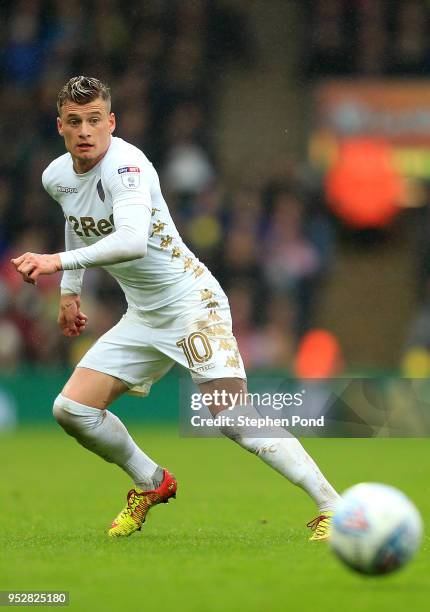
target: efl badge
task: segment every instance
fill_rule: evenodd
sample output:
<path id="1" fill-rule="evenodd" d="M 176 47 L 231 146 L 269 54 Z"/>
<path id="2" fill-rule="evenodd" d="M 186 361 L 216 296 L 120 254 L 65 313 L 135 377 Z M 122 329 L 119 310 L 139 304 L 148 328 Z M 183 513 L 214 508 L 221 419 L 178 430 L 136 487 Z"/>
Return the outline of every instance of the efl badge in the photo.
<path id="1" fill-rule="evenodd" d="M 137 189 L 140 184 L 140 168 L 135 166 L 129 166 L 123 167 L 118 169 L 118 173 L 120 174 L 122 182 L 125 187 L 129 189 Z"/>

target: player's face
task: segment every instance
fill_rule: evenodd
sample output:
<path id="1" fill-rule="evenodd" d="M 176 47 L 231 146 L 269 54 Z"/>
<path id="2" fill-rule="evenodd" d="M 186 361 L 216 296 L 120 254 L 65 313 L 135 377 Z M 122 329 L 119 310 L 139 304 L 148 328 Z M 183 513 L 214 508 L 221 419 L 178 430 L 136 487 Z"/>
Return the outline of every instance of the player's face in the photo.
<path id="1" fill-rule="evenodd" d="M 93 101 L 83 105 L 68 101 L 62 106 L 60 115 L 57 119 L 58 132 L 64 137 L 66 148 L 72 156 L 75 170 L 79 173 L 86 172 L 96 165 L 106 152 L 110 143 L 111 134 L 115 128 L 115 115 L 109 111 L 106 102 L 100 98 Z"/>

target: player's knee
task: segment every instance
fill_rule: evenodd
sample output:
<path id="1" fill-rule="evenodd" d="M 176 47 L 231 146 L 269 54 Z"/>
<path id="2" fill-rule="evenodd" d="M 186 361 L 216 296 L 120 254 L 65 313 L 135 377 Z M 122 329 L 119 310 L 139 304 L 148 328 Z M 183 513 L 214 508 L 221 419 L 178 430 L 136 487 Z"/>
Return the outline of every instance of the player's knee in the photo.
<path id="1" fill-rule="evenodd" d="M 53 410 L 54 417 L 61 427 L 68 433 L 72 435 L 83 430 L 87 430 L 95 428 L 102 421 L 103 417 L 102 410 L 82 405 L 68 398 L 60 393 L 54 401 Z"/>
<path id="2" fill-rule="evenodd" d="M 67 422 L 68 413 L 67 412 L 64 405 L 64 400 L 63 396 L 59 395 L 55 400 L 53 406 L 53 415 L 56 421 L 62 426 Z"/>
<path id="3" fill-rule="evenodd" d="M 240 430 L 240 428 L 234 425 L 228 424 L 224 424 L 226 425 L 221 425 L 219 428 L 220 433 L 224 435 L 226 437 L 234 441 L 239 441 L 237 440 L 241 438 L 242 433 Z"/>
<path id="4" fill-rule="evenodd" d="M 263 443 L 263 438 L 272 437 L 272 433 L 267 427 L 260 430 L 257 426 L 261 419 L 260 415 L 252 405 L 247 405 L 243 406 L 237 406 L 232 410 L 228 411 L 224 411 L 225 421 L 219 428 L 220 432 L 250 452 L 261 457 L 267 449 Z"/>
<path id="5" fill-rule="evenodd" d="M 227 437 L 249 452 L 256 455 L 260 455 L 260 440 L 254 437 L 250 437 L 249 435 L 244 435 L 234 427 L 227 426 L 220 428 L 220 432 Z"/>
<path id="6" fill-rule="evenodd" d="M 222 415 L 227 417 L 219 429 L 222 434 L 235 442 L 236 442 L 251 452 L 257 452 L 258 445 L 255 444 L 255 431 L 247 425 L 247 420 L 256 414 L 254 408 L 251 406 L 239 406 L 230 411 L 224 411 Z"/>

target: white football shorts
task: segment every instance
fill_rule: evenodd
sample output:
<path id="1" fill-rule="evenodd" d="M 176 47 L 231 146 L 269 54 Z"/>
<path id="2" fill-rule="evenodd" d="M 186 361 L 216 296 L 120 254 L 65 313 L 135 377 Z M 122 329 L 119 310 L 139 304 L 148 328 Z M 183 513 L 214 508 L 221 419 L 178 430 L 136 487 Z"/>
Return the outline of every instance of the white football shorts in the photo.
<path id="1" fill-rule="evenodd" d="M 111 375 L 121 380 L 129 386 L 131 391 L 144 396 L 149 394 L 151 385 L 168 372 L 176 362 L 190 371 L 193 381 L 197 384 L 220 378 L 237 378 L 246 380 L 246 375 L 235 337 L 232 332 L 232 323 L 230 309 L 227 297 L 216 280 L 209 278 L 183 298 L 158 310 L 145 312 L 130 307 L 120 321 L 94 344 L 77 365 Z"/>

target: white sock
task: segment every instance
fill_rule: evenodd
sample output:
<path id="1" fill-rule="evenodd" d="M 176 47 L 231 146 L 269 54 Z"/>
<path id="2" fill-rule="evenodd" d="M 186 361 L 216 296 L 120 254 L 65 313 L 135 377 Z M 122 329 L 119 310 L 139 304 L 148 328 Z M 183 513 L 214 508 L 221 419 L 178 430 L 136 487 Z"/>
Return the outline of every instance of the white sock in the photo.
<path id="1" fill-rule="evenodd" d="M 86 406 L 59 394 L 54 402 L 53 413 L 57 421 L 69 435 L 73 437 L 83 446 L 109 462 L 114 463 L 123 469 L 133 480 L 137 487 L 143 490 L 151 490 L 159 486 L 163 476 L 162 469 L 139 448 L 129 434 L 125 426 L 116 415 L 109 411 Z"/>
<path id="2" fill-rule="evenodd" d="M 333 510 L 339 498 L 338 494 L 323 475 L 316 464 L 296 438 L 292 437 L 285 437 L 288 432 L 280 427 L 272 427 L 262 431 L 262 435 L 269 433 L 277 437 L 256 437 L 257 429 L 248 427 L 227 426 L 220 428 L 222 433 L 247 450 L 255 454 L 290 481 L 305 490 L 315 502 L 321 512 Z M 252 406 L 239 406 L 232 411 L 223 410 L 216 416 L 232 416 L 236 418 L 240 415 L 256 417 L 260 416 Z"/>

